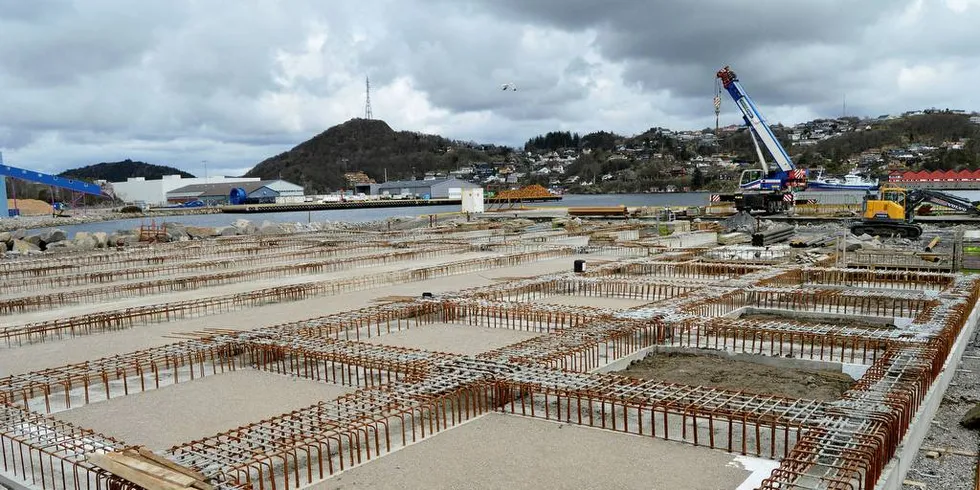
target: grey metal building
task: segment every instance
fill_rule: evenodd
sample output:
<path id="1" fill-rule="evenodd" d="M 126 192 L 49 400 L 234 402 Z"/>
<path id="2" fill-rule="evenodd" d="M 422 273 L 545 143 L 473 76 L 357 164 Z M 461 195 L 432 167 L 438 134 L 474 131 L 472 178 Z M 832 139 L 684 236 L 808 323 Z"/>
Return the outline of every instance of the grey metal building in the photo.
<path id="1" fill-rule="evenodd" d="M 166 193 L 168 203 L 181 203 L 199 199 L 210 205 L 221 205 L 228 204 L 230 192 L 233 188 L 241 188 L 245 190 L 248 199 L 260 202 L 302 202 L 304 194 L 304 187 L 281 180 L 269 180 L 265 181 L 230 183 L 198 184 L 185 186 Z"/>

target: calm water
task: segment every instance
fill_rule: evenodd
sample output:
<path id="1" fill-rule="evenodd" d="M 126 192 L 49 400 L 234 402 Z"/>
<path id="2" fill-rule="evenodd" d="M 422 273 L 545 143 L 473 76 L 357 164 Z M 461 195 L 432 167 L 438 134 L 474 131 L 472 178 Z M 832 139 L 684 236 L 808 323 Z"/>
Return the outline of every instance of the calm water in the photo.
<path id="1" fill-rule="evenodd" d="M 230 225 L 238 219 L 247 219 L 257 224 L 263 221 L 300 223 L 332 221 L 364 222 L 396 217 L 415 216 L 460 211 L 460 205 L 390 208 L 328 210 L 303 212 L 195 215 L 151 218 L 159 224 L 165 221 L 197 226 L 217 227 Z M 562 201 L 542 203 L 534 207 L 613 206 L 617 205 L 636 206 L 692 206 L 707 205 L 709 193 L 671 193 L 667 194 L 568 195 L 564 195 Z M 151 220 L 137 218 L 82 224 L 59 226 L 71 237 L 78 232 L 111 232 L 121 229 L 134 229 Z M 44 229 L 38 229 L 31 232 L 36 233 Z"/>

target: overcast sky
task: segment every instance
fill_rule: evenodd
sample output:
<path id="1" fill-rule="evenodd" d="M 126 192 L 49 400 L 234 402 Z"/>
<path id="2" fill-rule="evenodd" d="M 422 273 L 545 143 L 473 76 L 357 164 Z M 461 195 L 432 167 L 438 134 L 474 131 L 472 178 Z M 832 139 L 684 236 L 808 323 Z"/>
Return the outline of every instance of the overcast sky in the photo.
<path id="1" fill-rule="evenodd" d="M 530 137 L 551 130 L 591 131 L 610 130 L 629 135 L 657 126 L 691 130 L 713 125 L 714 73 L 730 64 L 770 121 L 788 123 L 841 114 L 845 97 L 848 115 L 876 115 L 926 107 L 980 109 L 980 0 L 689 0 L 672 2 L 647 0 L 243 0 L 0 0 L 0 148 L 7 164 L 52 172 L 91 163 L 129 158 L 174 166 L 203 176 L 206 160 L 209 174 L 234 175 L 334 125 L 364 114 L 364 76 L 371 76 L 373 114 L 398 130 L 422 131 L 465 140 L 520 145 Z M 721 124 L 740 122 L 736 107 L 724 98 Z M 515 83 L 517 91 L 500 91 L 502 83 Z"/>

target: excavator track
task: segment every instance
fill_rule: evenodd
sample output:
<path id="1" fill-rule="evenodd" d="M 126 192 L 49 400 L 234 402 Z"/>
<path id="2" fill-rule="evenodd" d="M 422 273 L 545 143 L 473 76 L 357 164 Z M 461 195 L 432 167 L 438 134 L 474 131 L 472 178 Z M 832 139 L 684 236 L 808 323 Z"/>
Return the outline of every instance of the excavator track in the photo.
<path id="1" fill-rule="evenodd" d="M 866 234 L 871 236 L 892 237 L 899 237 L 911 239 L 915 239 L 920 237 L 922 233 L 921 227 L 915 224 L 899 223 L 871 223 L 864 222 L 852 224 L 850 228 L 853 235 L 861 235 Z"/>

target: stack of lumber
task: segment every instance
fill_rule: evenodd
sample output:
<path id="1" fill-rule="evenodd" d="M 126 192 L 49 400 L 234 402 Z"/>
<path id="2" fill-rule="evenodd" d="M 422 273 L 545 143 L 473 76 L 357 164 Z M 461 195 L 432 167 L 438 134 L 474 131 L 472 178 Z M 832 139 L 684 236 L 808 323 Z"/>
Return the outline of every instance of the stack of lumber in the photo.
<path id="1" fill-rule="evenodd" d="M 514 200 L 534 198 L 541 198 L 554 197 L 548 190 L 537 184 L 514 190 L 503 190 L 497 193 L 494 197 L 495 199 L 508 200 Z"/>
<path id="2" fill-rule="evenodd" d="M 620 206 L 598 207 L 569 207 L 566 212 L 571 216 L 628 216 L 627 207 L 622 205 Z"/>
<path id="3" fill-rule="evenodd" d="M 148 490 L 213 490 L 212 486 L 206 482 L 203 474 L 179 465 L 160 456 L 142 447 L 138 447 L 105 454 L 88 454 L 88 461 L 102 469 L 116 476 Z"/>

